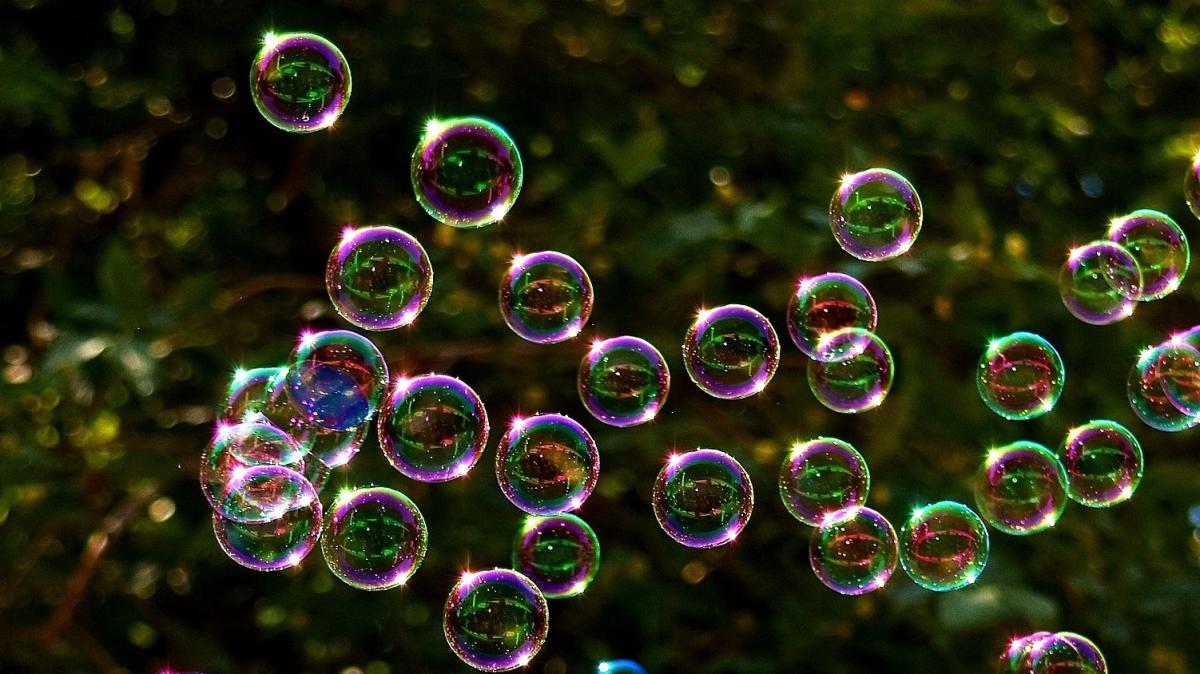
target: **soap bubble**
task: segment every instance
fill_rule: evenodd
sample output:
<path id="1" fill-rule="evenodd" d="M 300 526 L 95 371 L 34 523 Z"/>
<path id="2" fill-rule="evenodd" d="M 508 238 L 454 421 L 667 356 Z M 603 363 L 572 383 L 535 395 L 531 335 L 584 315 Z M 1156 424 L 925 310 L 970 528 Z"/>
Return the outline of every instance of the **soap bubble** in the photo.
<path id="1" fill-rule="evenodd" d="M 1058 283 L 1061 299 L 1072 315 L 1089 324 L 1106 325 L 1132 316 L 1143 287 L 1142 269 L 1130 251 L 1112 241 L 1096 241 L 1071 250 L 1060 272 Z"/>
<path id="2" fill-rule="evenodd" d="M 388 381 L 387 364 L 381 352 L 371 341 L 354 332 L 339 330 L 304 334 L 292 355 L 287 374 L 287 388 L 292 400 L 316 425 L 335 430 L 344 430 L 362 425 L 373 417 L 379 405 Z"/>
<path id="3" fill-rule="evenodd" d="M 870 473 L 866 462 L 860 453 L 850 444 L 838 439 L 821 437 L 795 445 L 782 463 L 779 478 L 779 490 L 784 505 L 797 520 L 810 526 L 820 526 L 825 517 L 831 513 L 852 506 L 865 505 L 870 486 Z"/>
<path id="4" fill-rule="evenodd" d="M 1197 152 L 1190 164 L 1185 181 L 1185 199 L 1192 213 L 1198 218 L 1200 218 L 1200 152 Z"/>
<path id="5" fill-rule="evenodd" d="M 412 479 L 424 482 L 442 482 L 464 476 L 472 469 L 484 452 L 490 429 L 486 409 L 477 394 L 460 380 L 445 375 L 427 375 L 410 379 L 399 378 L 382 408 L 378 421 L 379 442 L 385 457 L 399 472 Z"/>
<path id="6" fill-rule="evenodd" d="M 333 306 L 343 318 L 358 327 L 377 331 L 393 329 L 411 324 L 424 308 L 432 292 L 433 270 L 426 251 L 416 239 L 402 230 L 385 226 L 358 228 L 346 227 L 339 243 L 333 250 L 327 263 L 325 279 L 326 288 Z"/>
<path id="7" fill-rule="evenodd" d="M 1112 221 L 1108 231 L 1108 239 L 1119 244 L 1129 251 L 1140 267 L 1143 279 L 1142 291 L 1134 298 L 1143 301 L 1159 300 L 1177 289 L 1187 273 L 1190 262 L 1190 253 L 1187 238 L 1182 228 L 1166 214 L 1148 209 L 1140 209 Z"/>
<path id="8" fill-rule="evenodd" d="M 658 475 L 653 487 L 652 500 L 655 516 L 662 530 L 682 545 L 695 548 L 707 548 L 723 545 L 736 539 L 748 522 L 752 513 L 754 500 L 752 482 L 744 469 L 731 455 L 712 449 L 698 449 L 687 453 L 671 455 L 667 464 Z"/>
<path id="9" fill-rule="evenodd" d="M 580 364 L 577 381 L 580 397 L 586 409 L 599 420 L 611 426 L 626 427 L 637 425 L 654 419 L 664 405 L 669 391 L 670 375 L 667 364 L 661 353 L 652 344 L 636 337 L 625 336 L 595 342 Z"/>
<path id="10" fill-rule="evenodd" d="M 288 368 L 272 368 L 276 370 L 273 379 L 265 385 L 261 397 L 245 398 L 243 417 L 247 420 L 267 421 L 287 433 L 306 453 L 309 458 L 330 468 L 345 465 L 356 455 L 366 437 L 370 425 L 365 423 L 354 427 L 338 430 L 323 427 L 313 422 L 308 415 L 295 404 L 288 390 Z"/>
<path id="11" fill-rule="evenodd" d="M 920 198 L 908 180 L 894 171 L 876 168 L 845 176 L 833 197 L 829 210 L 830 225 L 836 240 L 845 252 L 863 261 L 879 261 L 894 258 L 907 252 L 916 240 L 922 226 L 923 214 Z"/>
<path id="12" fill-rule="evenodd" d="M 563 342 L 577 336 L 590 317 L 594 296 L 591 281 L 583 267 L 573 258 L 555 251 L 543 251 L 514 258 L 500 288 L 500 307 L 504 320 L 515 333 L 528 341 L 544 344 Z"/>
<path id="13" fill-rule="evenodd" d="M 878 512 L 865 507 L 853 506 L 828 515 L 818 529 L 814 530 L 810 542 L 809 558 L 812 569 L 822 583 L 836 592 L 846 595 L 860 595 L 880 589 L 888 582 L 896 567 L 899 553 L 897 535 L 891 523 Z"/>
<path id="14" fill-rule="evenodd" d="M 976 478 L 975 489 L 976 504 L 983 518 L 993 527 L 1005 533 L 1016 535 L 1030 535 L 1054 526 L 1062 515 L 1067 503 L 1066 483 L 1067 476 L 1063 466 L 1056 455 L 1039 443 L 1019 441 L 990 451 Z"/>
<path id="15" fill-rule="evenodd" d="M 996 670 L 996 674 L 1029 674 L 1032 670 L 1032 655 L 1034 647 L 1043 640 L 1053 636 L 1052 632 L 1040 631 L 1025 636 L 1015 637 L 1009 642 L 1008 646 L 1001 655 Z"/>
<path id="16" fill-rule="evenodd" d="M 274 519 L 259 523 L 241 523 L 213 514 L 213 526 L 218 542 L 225 553 L 238 564 L 257 571 L 274 571 L 298 566 L 315 545 L 320 533 L 322 518 L 321 505 L 316 492 L 302 475 L 296 473 L 288 479 L 301 488 L 287 503 L 288 510 Z M 290 470 L 282 467 L 274 467 L 273 470 Z"/>
<path id="17" fill-rule="evenodd" d="M 634 661 L 626 659 L 601 662 L 597 667 L 596 674 L 647 674 L 646 670 Z"/>
<path id="18" fill-rule="evenodd" d="M 1016 332 L 990 342 L 979 363 L 976 382 L 978 391 L 983 401 L 993 412 L 1009 420 L 1026 420 L 1040 416 L 1053 409 L 1062 392 L 1066 377 L 1065 369 L 1060 356 L 1051 344 L 1038 335 L 1026 332 Z"/>
<path id="19" fill-rule="evenodd" d="M 742 305 L 727 305 L 701 311 L 687 332 L 683 345 L 683 358 L 689 376 L 696 385 L 711 396 L 726 399 L 744 398 L 763 391 L 774 375 L 780 359 L 780 348 L 777 334 L 767 319 L 755 309 Z"/>
<path id="20" fill-rule="evenodd" d="M 278 366 L 261 368 L 247 369 L 240 368 L 235 371 L 227 390 L 225 406 L 220 418 L 229 423 L 235 424 L 242 421 L 248 413 L 259 412 L 265 404 L 282 369 Z"/>
<path id="21" fill-rule="evenodd" d="M 381 486 L 346 491 L 340 494 L 326 515 L 321 542 L 322 553 L 331 571 L 349 586 L 365 590 L 386 590 L 404 585 L 420 566 L 427 550 L 428 536 L 425 520 L 415 503 L 398 491 Z"/>
<path id="22" fill-rule="evenodd" d="M 941 501 L 915 510 L 900 530 L 900 562 L 906 573 L 921 587 L 936 591 L 953 591 L 973 584 L 987 564 L 989 552 L 989 535 L 983 522 L 977 514 L 965 505 L 951 501 Z"/>
<path id="23" fill-rule="evenodd" d="M 1200 360 L 1192 357 L 1178 357 L 1173 359 L 1171 368 L 1162 379 L 1163 388 L 1168 397 L 1178 410 L 1192 417 L 1200 415 Z M 1186 331 L 1172 336 L 1165 344 L 1188 347 L 1180 350 L 1184 354 L 1190 354 L 1192 349 L 1196 351 L 1196 355 L 1200 357 L 1200 324 Z"/>
<path id="24" fill-rule="evenodd" d="M 816 399 L 827 408 L 840 413 L 856 413 L 873 409 L 882 403 L 890 391 L 894 378 L 895 365 L 890 350 L 878 336 L 862 328 L 846 328 L 824 335 L 818 345 L 818 352 L 824 360 L 811 360 L 808 364 L 807 377 L 810 389 Z"/>
<path id="25" fill-rule="evenodd" d="M 1029 671 L 1033 674 L 1107 674 L 1107 664 L 1104 657 L 1094 642 L 1084 636 L 1069 632 L 1060 632 L 1050 636 L 1038 639 L 1033 643 L 1029 657 L 1031 664 Z"/>
<path id="26" fill-rule="evenodd" d="M 600 470 L 600 455 L 594 440 L 583 426 L 566 416 L 557 414 L 542 414 L 531 417 L 514 419 L 496 449 L 496 474 L 501 490 L 512 503 L 525 512 L 535 515 L 549 515 L 578 509 L 594 490 Z"/>
<path id="27" fill-rule="evenodd" d="M 792 340 L 801 351 L 810 358 L 821 360 L 825 357 L 818 352 L 818 345 L 824 336 L 845 328 L 860 328 L 873 333 L 877 323 L 877 308 L 872 296 L 866 287 L 854 277 L 838 273 L 826 273 L 814 277 L 801 279 L 789 302 L 787 313 L 787 328 Z"/>
<path id="28" fill-rule="evenodd" d="M 476 573 L 466 572 L 451 591 L 444 608 L 443 627 L 446 639 L 452 650 L 463 662 L 479 670 L 491 672 L 512 670 L 527 666 L 543 646 L 548 633 L 549 613 L 545 598 L 535 584 L 520 573 L 506 569 L 493 569 Z"/>
<path id="29" fill-rule="evenodd" d="M 280 465 L 261 464 L 248 467 L 234 473 L 226 484 L 215 511 L 223 518 L 234 522 L 250 524 L 262 523 L 277 519 L 293 508 L 293 504 L 306 498 L 309 490 L 314 488 L 304 475 L 298 471 L 300 466 L 285 467 Z"/>
<path id="30" fill-rule="evenodd" d="M 1180 408 L 1168 393 L 1172 380 L 1193 377 L 1200 365 L 1200 352 L 1185 341 L 1177 339 L 1143 351 L 1131 369 L 1127 384 L 1127 394 L 1131 407 L 1137 416 L 1150 427 L 1160 431 L 1175 432 L 1188 429 L 1200 423 L 1200 416 L 1190 414 Z"/>
<path id="31" fill-rule="evenodd" d="M 521 189 L 523 178 L 521 157 L 513 141 L 504 129 L 490 121 L 478 118 L 467 117 L 442 120 L 430 120 L 412 158 L 411 179 L 416 198 L 428 214 L 440 222 L 462 228 L 482 227 L 501 220 L 513 205 Z"/>
<path id="32" fill-rule="evenodd" d="M 1069 431 L 1059 452 L 1067 477 L 1067 492 L 1072 500 L 1089 507 L 1108 507 L 1129 499 L 1141 481 L 1143 470 L 1143 452 L 1138 440 L 1127 428 L 1114 421 L 1099 420 L 1090 422 Z"/>
<path id="33" fill-rule="evenodd" d="M 226 509 L 229 483 L 254 466 L 271 465 L 302 467 L 304 453 L 288 435 L 269 423 L 245 422 L 231 425 L 223 422 L 218 424 L 215 436 L 202 455 L 199 474 L 202 490 L 210 505 L 217 511 L 227 518 L 255 518 L 252 513 L 238 513 L 235 504 Z"/>
<path id="34" fill-rule="evenodd" d="M 340 117 L 348 102 L 351 91 L 351 73 L 345 57 L 335 45 L 324 38 L 311 33 L 267 33 L 252 65 L 250 76 L 250 89 L 255 105 L 266 120 L 279 129 L 297 133 L 308 133 L 329 127 Z"/>
<path id="35" fill-rule="evenodd" d="M 560 514 L 546 517 L 530 516 L 515 538 L 512 556 L 512 568 L 532 580 L 547 598 L 565 598 L 579 595 L 589 586 L 599 570 L 600 556 L 599 541 L 591 527 L 576 515 Z"/>

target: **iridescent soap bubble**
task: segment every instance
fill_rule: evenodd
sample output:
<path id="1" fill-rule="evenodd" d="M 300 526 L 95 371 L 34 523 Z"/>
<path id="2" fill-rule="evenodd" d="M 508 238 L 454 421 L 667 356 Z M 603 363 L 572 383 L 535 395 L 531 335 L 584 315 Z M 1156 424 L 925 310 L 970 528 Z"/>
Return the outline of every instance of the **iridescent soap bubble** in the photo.
<path id="1" fill-rule="evenodd" d="M 545 597 L 533 582 L 520 573 L 506 569 L 494 569 L 476 573 L 465 573 L 449 594 L 443 613 L 443 627 L 446 640 L 455 654 L 466 664 L 483 671 L 507 671 L 527 666 L 543 646 L 548 633 L 549 613 Z"/>
<path id="2" fill-rule="evenodd" d="M 576 515 L 561 514 L 545 517 L 529 517 L 513 542 L 512 567 L 533 581 L 547 598 L 565 598 L 579 595 L 589 586 L 599 570 L 600 556 L 599 541 L 591 527 Z"/>
<path id="3" fill-rule="evenodd" d="M 977 507 L 988 524 L 1005 533 L 1016 535 L 1030 535 L 1054 526 L 1062 515 L 1067 503 L 1067 477 L 1064 467 L 1055 454 L 1042 445 L 1027 441 L 1019 441 L 989 452 L 983 465 L 977 475 L 974 488 Z"/>
<path id="4" fill-rule="evenodd" d="M 1186 175 L 1184 189 L 1186 201 L 1191 211 L 1195 217 L 1200 218 L 1200 150 L 1194 156 L 1191 162 Z"/>
<path id="5" fill-rule="evenodd" d="M 843 595 L 860 595 L 880 589 L 888 582 L 896 567 L 899 555 L 897 535 L 891 523 L 875 510 L 858 506 L 853 506 L 828 515 L 819 528 L 813 531 L 810 541 L 809 557 L 811 566 L 818 579 L 829 588 Z"/>
<path id="6" fill-rule="evenodd" d="M 1181 227 L 1166 214 L 1148 209 L 1140 209 L 1112 221 L 1108 231 L 1108 239 L 1121 245 L 1129 251 L 1140 267 L 1143 278 L 1143 285 L 1137 299 L 1143 301 L 1157 300 L 1173 292 L 1180 284 L 1186 275 L 1190 264 L 1190 251 L 1186 235 Z"/>
<path id="7" fill-rule="evenodd" d="M 839 245 L 850 255 L 865 261 L 879 261 L 894 258 L 907 252 L 916 240 L 922 226 L 923 216 L 921 201 L 915 190 L 906 178 L 891 170 L 875 168 L 844 176 L 830 204 L 829 213 L 830 226 Z"/>
<path id="8" fill-rule="evenodd" d="M 707 548 L 723 545 L 736 539 L 750 519 L 754 502 L 753 488 L 749 475 L 735 459 L 726 453 L 709 449 L 698 449 L 687 453 L 671 455 L 667 464 L 658 475 L 653 487 L 652 500 L 655 516 L 661 528 L 672 538 L 683 545 L 695 548 Z"/>
<path id="9" fill-rule="evenodd" d="M 490 121 L 478 118 L 467 117 L 442 120 L 430 120 L 412 158 L 411 179 L 416 198 L 429 215 L 443 223 L 462 228 L 482 227 L 501 220 L 513 205 L 521 189 L 523 178 L 521 157 L 513 141 L 504 129 Z"/>
<path id="10" fill-rule="evenodd" d="M 211 506 L 224 517 L 237 519 L 256 518 L 251 513 L 239 514 L 235 506 L 226 509 L 229 483 L 254 466 L 271 465 L 302 467 L 304 452 L 288 435 L 271 424 L 250 421 L 236 424 L 219 423 L 212 441 L 206 448 L 201 458 L 199 475 L 203 493 Z"/>
<path id="11" fill-rule="evenodd" d="M 215 512 L 225 519 L 240 523 L 262 523 L 277 519 L 290 510 L 297 501 L 303 501 L 313 488 L 306 476 L 299 472 L 300 466 L 287 467 L 279 465 L 262 464 L 252 466 L 233 474 L 226 484 Z"/>
<path id="12" fill-rule="evenodd" d="M 327 263 L 325 281 L 328 294 L 334 307 L 343 318 L 358 327 L 370 330 L 389 330 L 411 324 L 425 306 L 432 292 L 433 271 L 426 251 L 416 239 L 402 230 L 385 226 L 358 228 L 346 227 L 340 242 L 333 250 Z"/>
<path id="13" fill-rule="evenodd" d="M 236 562 L 248 568 L 261 571 L 274 571 L 298 566 L 315 545 L 320 534 L 322 519 L 322 508 L 316 492 L 302 475 L 296 474 L 290 479 L 301 488 L 288 503 L 288 509 L 275 519 L 259 523 L 238 523 L 214 513 L 213 524 L 218 543 L 227 555 Z M 278 466 L 277 470 L 289 470 Z"/>
<path id="14" fill-rule="evenodd" d="M 501 490 L 512 503 L 525 512 L 536 515 L 550 515 L 578 509 L 593 491 L 599 476 L 600 458 L 598 449 L 592 437 L 583 426 L 566 416 L 557 414 L 543 414 L 530 417 L 514 419 L 496 449 L 496 474 Z"/>
<path id="15" fill-rule="evenodd" d="M 646 670 L 634 661 L 625 659 L 601 662 L 597 667 L 596 674 L 647 674 Z"/>
<path id="16" fill-rule="evenodd" d="M 774 376 L 780 357 L 780 346 L 776 332 L 766 317 L 751 307 L 733 304 L 701 311 L 687 332 L 682 349 L 685 366 L 692 381 L 705 392 L 715 397 L 726 399 L 736 399 L 748 397 L 762 391 Z"/>
<path id="17" fill-rule="evenodd" d="M 818 352 L 818 344 L 823 336 L 845 328 L 859 328 L 873 332 L 877 323 L 877 308 L 872 296 L 863 284 L 853 277 L 838 273 L 826 273 L 815 277 L 801 279 L 789 302 L 787 313 L 787 328 L 792 340 L 801 351 L 810 358 L 823 359 L 824 355 Z"/>
<path id="18" fill-rule="evenodd" d="M 1059 632 L 1050 636 L 1038 639 L 1033 642 L 1029 655 L 1030 665 L 1029 671 L 1033 674 L 1107 674 L 1108 670 L 1106 660 L 1094 642 L 1084 636 L 1070 632 Z"/>
<path id="19" fill-rule="evenodd" d="M 267 367 L 265 368 L 244 369 L 240 368 L 235 371 L 227 390 L 225 406 L 221 416 L 223 420 L 229 423 L 242 422 L 247 414 L 261 411 L 273 388 L 277 377 L 283 368 L 278 367 Z"/>
<path id="20" fill-rule="evenodd" d="M 821 437 L 794 446 L 789 455 L 782 463 L 779 476 L 779 492 L 784 505 L 797 520 L 810 526 L 819 526 L 830 513 L 849 507 L 865 505 L 870 486 L 870 474 L 866 461 L 854 447 L 840 439 Z"/>
<path id="21" fill-rule="evenodd" d="M 1127 395 L 1132 409 L 1143 422 L 1154 429 L 1167 432 L 1176 432 L 1196 426 L 1200 421 L 1200 416 L 1190 414 L 1175 403 L 1181 397 L 1177 394 L 1173 398 L 1168 392 L 1172 386 L 1178 386 L 1178 379 L 1191 376 L 1200 365 L 1200 352 L 1185 341 L 1176 339 L 1143 351 L 1131 369 L 1127 383 Z"/>
<path id="22" fill-rule="evenodd" d="M 1200 361 L 1193 357 L 1178 357 L 1173 360 L 1172 366 L 1162 379 L 1163 388 L 1171 402 L 1182 412 L 1193 417 L 1200 415 Z M 1186 331 L 1174 335 L 1165 343 L 1168 345 L 1188 347 L 1181 350 L 1183 354 L 1191 355 L 1191 350 L 1196 350 L 1196 356 L 1200 356 L 1200 324 Z"/>
<path id="23" fill-rule="evenodd" d="M 1070 430 L 1058 453 L 1067 475 L 1067 493 L 1072 500 L 1089 507 L 1108 507 L 1129 499 L 1141 481 L 1144 464 L 1142 448 L 1134 435 L 1120 423 L 1099 419 Z"/>
<path id="24" fill-rule="evenodd" d="M 544 344 L 563 342 L 577 336 L 590 317 L 594 298 L 594 294 L 590 278 L 582 266 L 572 258 L 554 250 L 514 257 L 500 288 L 499 300 L 502 315 L 509 327 L 519 336 L 529 341 Z"/>
<path id="25" fill-rule="evenodd" d="M 825 360 L 812 360 L 808 362 L 807 377 L 810 390 L 820 403 L 831 410 L 842 413 L 858 413 L 879 407 L 889 393 L 894 380 L 895 364 L 888 346 L 875 334 L 861 328 L 846 328 L 824 335 L 818 345 L 818 351 Z"/>
<path id="26" fill-rule="evenodd" d="M 1053 409 L 1063 390 L 1066 374 L 1061 357 L 1050 343 L 1038 335 L 1026 332 L 1016 332 L 990 342 L 979 363 L 976 381 L 978 391 L 983 401 L 993 412 L 1009 420 L 1024 420 L 1038 417 Z"/>
<path id="27" fill-rule="evenodd" d="M 349 586 L 365 590 L 387 590 L 404 585 L 420 566 L 427 550 L 428 536 L 425 520 L 415 503 L 398 491 L 381 486 L 344 491 L 340 494 L 327 513 L 321 539 L 322 553 L 331 571 Z"/>
<path id="28" fill-rule="evenodd" d="M 335 45 L 324 38 L 311 33 L 267 33 L 252 65 L 250 76 L 250 88 L 255 105 L 266 120 L 284 131 L 306 133 L 330 127 L 340 116 L 348 103 L 351 91 L 351 76 L 348 64 L 342 53 Z"/>
<path id="29" fill-rule="evenodd" d="M 1132 316 L 1143 287 L 1142 270 L 1132 253 L 1121 245 L 1110 241 L 1096 241 L 1086 245 L 1072 249 L 1059 274 L 1059 290 L 1062 301 L 1073 316 L 1089 324 L 1106 325 Z"/>
<path id="30" fill-rule="evenodd" d="M 329 468 L 345 465 L 355 456 L 362 444 L 369 428 L 367 423 L 344 429 L 330 429 L 316 424 L 293 400 L 288 388 L 288 367 L 277 368 L 273 379 L 266 385 L 262 397 L 245 398 L 244 418 L 250 420 L 265 420 L 284 431 L 313 459 Z"/>
<path id="31" fill-rule="evenodd" d="M 665 404 L 670 385 L 670 373 L 666 362 L 661 353 L 650 343 L 636 337 L 624 336 L 595 342 L 580 364 L 577 380 L 578 391 L 585 408 L 597 419 L 611 426 L 626 427 L 637 425 L 654 419 Z"/>
<path id="32" fill-rule="evenodd" d="M 1027 635 L 1016 637 L 1010 640 L 1008 646 L 1001 655 L 996 670 L 996 674 L 1030 674 L 1032 666 L 1032 655 L 1034 647 L 1043 640 L 1054 636 L 1052 632 L 1040 631 Z"/>
<path id="33" fill-rule="evenodd" d="M 376 413 L 388 382 L 387 364 L 381 352 L 371 341 L 354 332 L 337 330 L 304 334 L 293 352 L 287 374 L 287 390 L 293 402 L 317 425 L 334 430 L 344 430 L 366 424 Z"/>
<path id="34" fill-rule="evenodd" d="M 400 472 L 409 478 L 425 482 L 442 482 L 466 475 L 482 456 L 488 439 L 490 426 L 483 402 L 471 388 L 457 378 L 441 375 L 427 375 L 414 378 L 398 378 L 383 406 L 377 422 L 379 441 L 385 457 Z"/>
<path id="35" fill-rule="evenodd" d="M 966 506 L 952 501 L 941 501 L 915 510 L 902 527 L 900 533 L 900 562 L 906 573 L 920 586 L 933 591 L 952 591 L 971 585 L 985 568 L 989 554 L 989 536 L 984 523 L 976 513 Z"/>

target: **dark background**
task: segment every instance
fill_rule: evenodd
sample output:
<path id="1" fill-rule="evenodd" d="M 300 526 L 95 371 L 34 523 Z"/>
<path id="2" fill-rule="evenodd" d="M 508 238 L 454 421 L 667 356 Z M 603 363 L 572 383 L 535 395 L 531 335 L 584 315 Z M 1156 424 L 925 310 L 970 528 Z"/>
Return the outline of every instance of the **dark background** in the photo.
<path id="1" fill-rule="evenodd" d="M 343 224 L 395 223 L 423 241 L 437 269 L 433 299 L 414 327 L 374 336 L 397 373 L 445 372 L 466 379 L 486 401 L 497 433 L 516 411 L 564 411 L 592 429 L 604 455 L 600 487 L 581 512 L 603 543 L 602 573 L 583 597 L 552 603 L 551 637 L 530 672 L 589 672 L 601 658 L 635 657 L 652 672 L 987 672 L 1010 634 L 1068 628 L 1096 639 L 1117 674 L 1200 670 L 1200 547 L 1187 515 L 1200 496 L 1195 432 L 1160 434 L 1136 422 L 1124 398 L 1125 378 L 1140 349 L 1200 320 L 1197 279 L 1118 325 L 1092 328 L 1070 317 L 1057 296 L 1056 275 L 1068 247 L 1099 237 L 1110 217 L 1141 206 L 1163 210 L 1197 233 L 1182 197 L 1183 174 L 1200 140 L 1200 12 L 1189 3 L 781 2 L 490 0 L 483 2 L 80 2 L 20 0 L 0 4 L 0 421 L 0 670 L 59 673 L 144 671 L 410 673 L 464 671 L 441 637 L 440 608 L 459 570 L 505 564 L 521 514 L 504 500 L 493 478 L 491 449 L 470 478 L 442 485 L 414 484 L 386 466 L 373 437 L 334 485 L 386 484 L 408 493 L 428 518 L 432 547 L 407 589 L 367 594 L 337 582 L 316 551 L 298 571 L 260 575 L 233 564 L 216 546 L 195 471 L 233 367 L 279 365 L 301 329 L 342 326 L 322 289 L 323 266 Z M 829 433 L 859 446 L 874 473 L 870 504 L 898 523 L 914 506 L 945 498 L 973 504 L 969 483 L 986 447 L 1023 438 L 1056 447 L 1070 425 L 1112 417 L 1136 431 L 1147 450 L 1147 476 L 1132 502 L 1101 512 L 1072 504 L 1054 530 L 1024 539 L 992 532 L 992 560 L 975 587 L 943 595 L 921 590 L 899 571 L 885 591 L 847 599 L 822 587 L 807 566 L 808 530 L 790 518 L 776 495 L 777 468 L 792 441 Z M 897 383 L 881 409 L 853 417 L 827 412 L 807 391 L 804 357 L 786 340 L 781 370 L 764 394 L 740 403 L 710 399 L 687 381 L 677 347 L 696 308 L 737 301 L 758 307 L 784 332 L 783 311 L 797 275 L 839 269 L 863 279 L 879 303 L 879 331 L 897 357 Z M 436 224 L 414 203 L 407 171 L 423 120 L 433 115 L 487 115 L 510 130 L 526 160 L 525 190 L 503 224 L 472 232 Z M 308 136 L 283 134 L 259 117 L 245 87 L 259 35 L 268 30 L 317 30 L 342 47 L 353 69 L 354 95 L 336 128 Z M 684 549 L 657 529 L 647 497 L 666 452 L 699 446 L 728 450 L 751 471 L 759 503 L 742 540 L 711 552 Z M 524 343 L 503 325 L 495 292 L 510 255 L 549 248 L 571 253 L 587 267 L 597 290 L 594 318 L 580 340 L 550 347 Z M 925 227 L 911 254 L 893 262 L 860 264 L 835 246 L 825 216 L 839 174 L 879 164 L 910 177 L 926 205 Z M 644 428 L 607 429 L 586 415 L 574 390 L 575 370 L 590 338 L 630 333 L 652 340 L 668 357 L 675 383 L 664 415 Z M 1034 422 L 1007 422 L 985 409 L 971 376 L 987 339 L 1019 328 L 1042 333 L 1062 351 L 1069 377 L 1058 408 Z"/>

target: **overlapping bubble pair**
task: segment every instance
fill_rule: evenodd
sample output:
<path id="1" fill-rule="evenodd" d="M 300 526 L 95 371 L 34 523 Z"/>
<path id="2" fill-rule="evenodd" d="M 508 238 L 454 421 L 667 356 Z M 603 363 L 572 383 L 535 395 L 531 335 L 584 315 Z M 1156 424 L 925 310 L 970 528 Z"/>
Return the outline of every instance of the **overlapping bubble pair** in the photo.
<path id="1" fill-rule="evenodd" d="M 996 674 L 1057 674 L 1061 673 L 1082 674 L 1107 674 L 1108 668 L 1105 658 L 1097 645 L 1085 636 L 1071 632 L 1054 633 L 1042 631 L 1012 639 L 997 661 Z"/>
<path id="2" fill-rule="evenodd" d="M 1132 409 L 1142 422 L 1158 431 L 1177 432 L 1200 425 L 1200 324 L 1185 331 L 1173 335 L 1164 342 L 1144 350 L 1131 368 L 1127 383 L 1127 396 Z"/>
<path id="3" fill-rule="evenodd" d="M 1162 299 L 1176 290 L 1186 276 L 1190 262 L 1190 250 L 1185 232 L 1170 216 L 1154 210 L 1140 209 L 1115 219 L 1110 223 L 1105 238 L 1071 249 L 1059 275 L 1059 288 L 1062 301 L 1071 314 L 1082 321 L 1096 325 L 1110 324 L 1132 316 L 1138 303 Z"/>

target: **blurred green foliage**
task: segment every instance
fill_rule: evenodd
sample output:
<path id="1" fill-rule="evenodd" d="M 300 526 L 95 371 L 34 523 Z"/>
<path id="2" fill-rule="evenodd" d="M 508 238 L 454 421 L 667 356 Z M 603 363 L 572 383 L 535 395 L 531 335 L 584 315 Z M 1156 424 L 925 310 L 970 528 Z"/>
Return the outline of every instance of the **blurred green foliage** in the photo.
<path id="1" fill-rule="evenodd" d="M 331 0 L 321 3 L 15 0 L 0 4 L 0 461 L 0 671 L 73 673 L 142 671 L 406 673 L 463 671 L 441 637 L 440 607 L 459 570 L 504 564 L 521 515 L 500 496 L 487 458 L 470 478 L 438 486 L 409 482 L 385 464 L 372 440 L 334 483 L 393 485 L 415 499 L 429 521 L 432 547 L 407 589 L 371 595 L 336 582 L 317 553 L 298 571 L 259 575 L 236 566 L 217 549 L 195 471 L 232 368 L 280 364 L 301 328 L 341 326 L 322 289 L 323 265 L 343 223 L 396 223 L 425 242 L 437 271 L 433 301 L 414 327 L 377 336 L 396 372 L 440 371 L 464 378 L 484 397 L 496 426 L 518 411 L 561 411 L 588 422 L 604 454 L 600 488 L 581 512 L 603 541 L 603 570 L 585 596 L 552 604 L 551 638 L 531 672 L 587 672 L 599 658 L 636 657 L 653 672 L 986 672 L 1011 633 L 1068 628 L 1096 639 L 1115 673 L 1200 671 L 1200 547 L 1186 513 L 1200 498 L 1195 432 L 1166 435 L 1137 424 L 1124 400 L 1124 379 L 1140 348 L 1200 319 L 1198 280 L 1121 324 L 1097 329 L 1072 319 L 1058 300 L 1055 278 L 1068 246 L 1099 237 L 1109 217 L 1139 207 L 1162 209 L 1198 232 L 1182 201 L 1182 173 L 1199 142 L 1200 12 L 1191 2 L 853 2 L 641 0 Z M 1130 425 L 1147 448 L 1147 476 L 1133 501 L 1106 512 L 1071 505 L 1056 529 L 1027 539 L 994 534 L 992 561 L 975 587 L 941 596 L 919 589 L 899 572 L 885 591 L 852 599 L 825 590 L 807 567 L 807 534 L 776 498 L 776 470 L 791 442 L 825 433 L 854 442 L 872 464 L 872 505 L 897 522 L 915 505 L 945 498 L 972 503 L 968 483 L 987 446 L 1024 438 L 1055 446 L 1070 426 L 1104 416 Z M 868 284 L 880 305 L 880 333 L 897 356 L 897 385 L 881 409 L 855 417 L 830 414 L 806 390 L 803 357 L 788 344 L 778 377 L 762 396 L 735 403 L 708 398 L 686 380 L 677 347 L 697 306 L 740 301 L 765 311 L 779 328 L 795 277 L 827 270 L 850 272 Z M 502 225 L 459 232 L 431 221 L 412 200 L 408 159 L 425 118 L 476 113 L 501 121 L 525 153 L 526 189 Z M 356 83 L 347 113 L 331 132 L 286 136 L 257 116 L 245 86 L 258 35 L 268 29 L 321 31 L 347 53 Z M 656 528 L 647 497 L 665 452 L 701 445 L 740 457 L 757 485 L 758 509 L 738 544 L 703 553 L 679 547 Z M 535 347 L 507 331 L 495 307 L 498 279 L 514 250 L 563 249 L 589 267 L 598 295 L 592 326 L 577 343 Z M 911 255 L 892 263 L 859 264 L 835 247 L 824 216 L 839 174 L 877 165 L 895 168 L 913 180 L 926 206 L 926 225 Z M 647 427 L 609 430 L 587 418 L 573 387 L 586 338 L 628 333 L 650 339 L 668 356 L 676 381 L 664 415 Z M 1054 413 L 1027 423 L 1003 422 L 978 401 L 971 375 L 987 338 L 1020 328 L 1040 332 L 1060 348 L 1068 369 L 1066 392 Z"/>

